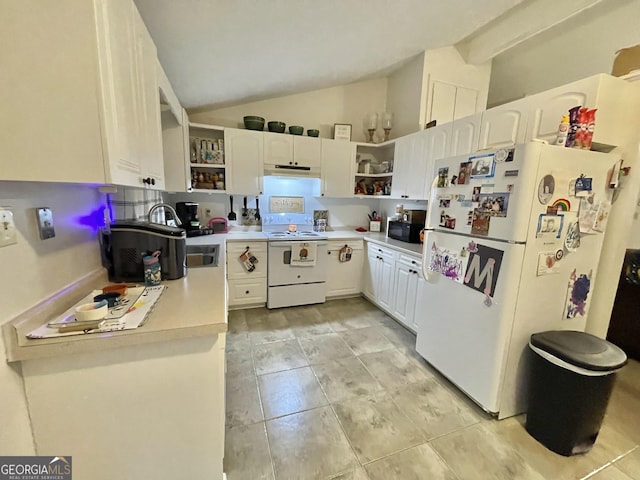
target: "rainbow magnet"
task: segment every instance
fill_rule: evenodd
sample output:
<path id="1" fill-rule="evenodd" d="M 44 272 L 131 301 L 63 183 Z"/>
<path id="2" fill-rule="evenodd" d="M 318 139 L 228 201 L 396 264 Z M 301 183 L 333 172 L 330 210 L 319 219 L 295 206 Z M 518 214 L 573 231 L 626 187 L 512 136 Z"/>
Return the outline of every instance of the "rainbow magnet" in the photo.
<path id="1" fill-rule="evenodd" d="M 553 202 L 552 207 L 557 207 L 558 211 L 570 211 L 571 205 L 570 201 L 568 199 L 560 198 Z"/>

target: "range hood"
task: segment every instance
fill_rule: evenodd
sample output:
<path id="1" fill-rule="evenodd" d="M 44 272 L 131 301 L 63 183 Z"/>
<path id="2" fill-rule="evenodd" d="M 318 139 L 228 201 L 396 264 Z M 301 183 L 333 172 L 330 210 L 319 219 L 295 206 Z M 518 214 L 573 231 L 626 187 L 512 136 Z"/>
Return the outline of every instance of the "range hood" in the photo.
<path id="1" fill-rule="evenodd" d="M 320 168 L 299 165 L 279 164 L 264 164 L 264 175 L 285 176 L 320 178 Z"/>

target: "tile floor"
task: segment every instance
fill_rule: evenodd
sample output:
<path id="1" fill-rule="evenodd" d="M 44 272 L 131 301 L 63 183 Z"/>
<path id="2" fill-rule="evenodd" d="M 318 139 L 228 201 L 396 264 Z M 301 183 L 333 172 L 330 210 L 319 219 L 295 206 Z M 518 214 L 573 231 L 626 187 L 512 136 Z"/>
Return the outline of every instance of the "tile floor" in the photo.
<path id="1" fill-rule="evenodd" d="M 257 309 L 230 312 L 227 345 L 227 390 L 225 470 L 229 480 L 290 479 L 388 480 L 547 479 L 640 480 L 640 363 L 632 362 L 620 373 L 598 441 L 586 456 L 562 457 L 547 450 L 525 432 L 523 415 L 498 422 L 490 418 L 425 363 L 414 351 L 415 336 L 362 298 L 330 301 L 322 305 L 273 310 Z"/>

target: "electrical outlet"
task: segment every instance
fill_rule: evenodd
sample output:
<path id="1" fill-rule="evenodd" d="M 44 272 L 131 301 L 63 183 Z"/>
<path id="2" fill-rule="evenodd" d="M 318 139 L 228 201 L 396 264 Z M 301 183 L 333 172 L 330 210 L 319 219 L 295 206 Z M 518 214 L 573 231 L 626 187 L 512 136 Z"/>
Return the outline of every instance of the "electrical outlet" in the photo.
<path id="1" fill-rule="evenodd" d="M 9 208 L 5 207 L 0 207 L 0 247 L 11 245 L 17 243 L 17 236 L 13 216 L 13 212 Z"/>
<path id="2" fill-rule="evenodd" d="M 50 208 L 45 207 L 41 207 L 36 209 L 37 218 L 39 231 L 41 240 L 44 240 L 55 237 L 55 232 L 53 220 L 53 214 Z"/>

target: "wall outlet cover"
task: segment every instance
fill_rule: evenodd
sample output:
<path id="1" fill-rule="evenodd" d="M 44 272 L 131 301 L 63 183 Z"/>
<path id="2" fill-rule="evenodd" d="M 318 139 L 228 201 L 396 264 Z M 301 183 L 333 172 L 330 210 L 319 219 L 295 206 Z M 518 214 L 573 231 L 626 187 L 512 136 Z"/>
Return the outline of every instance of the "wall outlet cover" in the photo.
<path id="1" fill-rule="evenodd" d="M 36 208 L 37 218 L 37 222 L 41 241 L 44 240 L 55 237 L 55 232 L 54 228 L 53 215 L 52 210 L 46 207 Z"/>
<path id="2" fill-rule="evenodd" d="M 17 243 L 17 235 L 12 210 L 6 207 L 0 207 L 0 247 L 11 245 Z"/>

